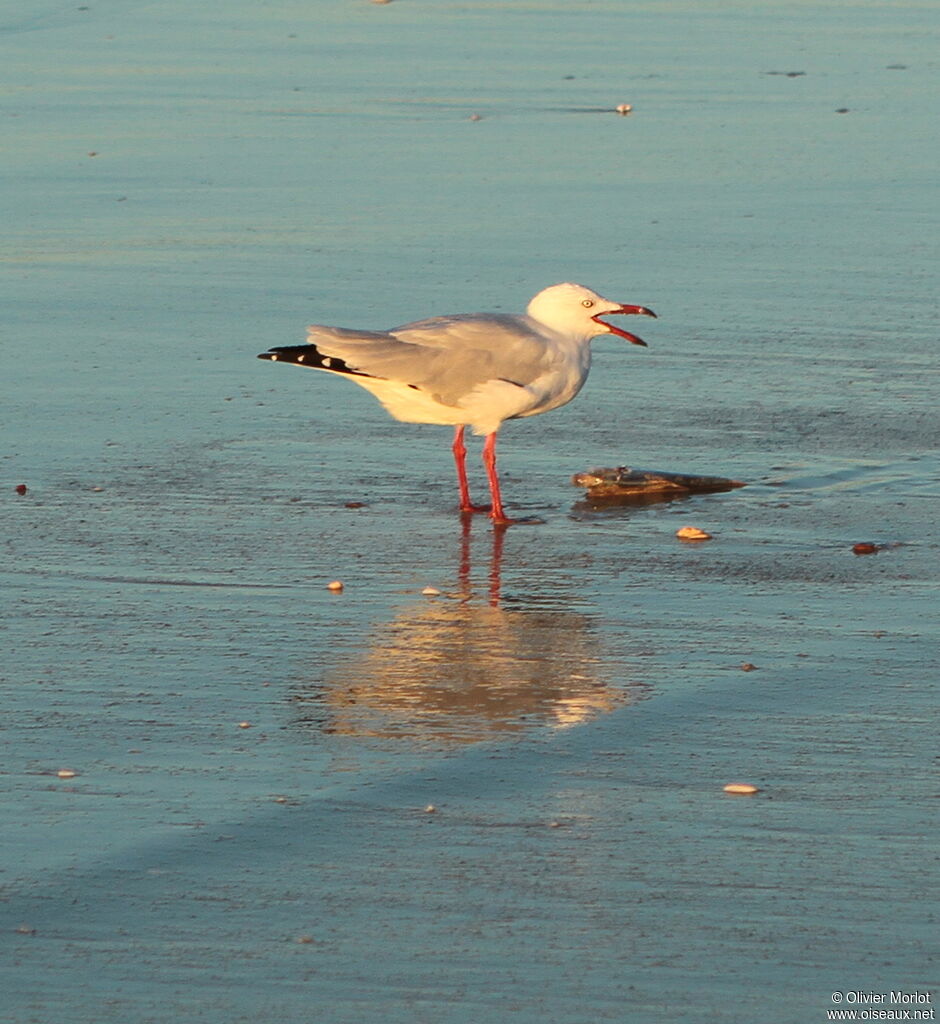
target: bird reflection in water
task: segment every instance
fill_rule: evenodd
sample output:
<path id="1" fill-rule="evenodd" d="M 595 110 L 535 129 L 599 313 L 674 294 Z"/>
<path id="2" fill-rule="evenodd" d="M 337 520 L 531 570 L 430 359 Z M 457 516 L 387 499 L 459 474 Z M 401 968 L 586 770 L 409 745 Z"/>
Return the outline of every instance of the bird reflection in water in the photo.
<path id="1" fill-rule="evenodd" d="M 471 514 L 463 517 L 456 592 L 412 602 L 387 623 L 376 627 L 366 653 L 330 672 L 322 682 L 308 684 L 293 695 L 294 708 L 298 721 L 330 733 L 452 743 L 470 743 L 537 728 L 564 729 L 605 714 L 637 697 L 640 687 L 626 682 L 626 673 L 602 657 L 600 632 L 589 615 L 563 606 L 565 595 L 514 602 L 501 597 L 501 567 L 506 530 L 497 528 L 485 534 L 491 546 L 485 595 L 474 590 L 471 556 Z"/>

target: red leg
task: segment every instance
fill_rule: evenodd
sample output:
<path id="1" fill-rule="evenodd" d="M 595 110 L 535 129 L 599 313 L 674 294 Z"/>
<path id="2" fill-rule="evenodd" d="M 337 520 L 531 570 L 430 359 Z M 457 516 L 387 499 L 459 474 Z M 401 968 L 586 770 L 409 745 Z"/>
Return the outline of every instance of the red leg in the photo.
<path id="1" fill-rule="evenodd" d="M 506 516 L 502 504 L 496 462 L 495 448 L 497 435 L 495 431 L 487 435 L 483 451 L 483 459 L 487 472 L 490 488 L 492 501 L 491 512 L 491 517 L 495 525 L 508 525 L 516 521 Z"/>
<path id="2" fill-rule="evenodd" d="M 477 506 L 473 504 L 470 497 L 468 481 L 465 464 L 466 450 L 463 439 L 465 427 L 461 425 L 455 428 L 455 434 L 452 448 L 457 472 L 461 512 L 473 513 L 490 511 L 489 506 Z"/>

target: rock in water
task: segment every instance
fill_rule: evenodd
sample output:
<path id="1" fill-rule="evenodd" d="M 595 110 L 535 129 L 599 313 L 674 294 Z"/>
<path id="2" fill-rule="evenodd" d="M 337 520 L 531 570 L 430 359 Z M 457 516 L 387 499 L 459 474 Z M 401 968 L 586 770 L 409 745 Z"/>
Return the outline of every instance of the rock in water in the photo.
<path id="1" fill-rule="evenodd" d="M 637 500 L 642 501 L 654 498 L 662 500 L 694 493 L 719 492 L 746 486 L 744 482 L 721 477 L 685 474 L 621 467 L 611 468 L 596 468 L 573 475 L 572 484 L 586 488 L 588 498 L 613 502 Z"/>

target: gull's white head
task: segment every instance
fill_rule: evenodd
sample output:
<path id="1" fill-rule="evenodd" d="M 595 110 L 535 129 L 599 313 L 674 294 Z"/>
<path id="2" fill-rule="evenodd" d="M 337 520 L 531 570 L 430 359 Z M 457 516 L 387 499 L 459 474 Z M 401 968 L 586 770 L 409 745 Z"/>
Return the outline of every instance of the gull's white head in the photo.
<path id="1" fill-rule="evenodd" d="M 615 314 L 656 315 L 646 307 L 623 304 L 606 299 L 590 289 L 574 283 L 561 283 L 545 289 L 536 295 L 529 304 L 527 310 L 528 316 L 556 332 L 585 341 L 596 336 L 609 333 L 622 337 L 634 344 L 645 346 L 645 342 L 640 338 L 604 321 L 599 317 Z"/>

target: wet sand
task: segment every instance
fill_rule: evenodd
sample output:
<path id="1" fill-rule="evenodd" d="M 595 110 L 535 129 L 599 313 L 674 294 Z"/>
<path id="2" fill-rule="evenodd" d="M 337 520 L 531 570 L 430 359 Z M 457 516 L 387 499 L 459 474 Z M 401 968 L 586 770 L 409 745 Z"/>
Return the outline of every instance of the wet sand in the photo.
<path id="1" fill-rule="evenodd" d="M 38 7 L 0 24 L 0 42 L 12 82 L 2 105 L 10 152 L 2 173 L 9 326 L 2 379 L 3 665 L 3 1011 L 11 1022 L 206 1021 L 824 1021 L 835 991 L 936 991 L 934 755 L 938 626 L 936 295 L 937 231 L 930 26 L 920 6 L 859 5 L 847 36 L 843 14 L 816 4 L 711 11 L 670 3 L 626 13 L 620 4 L 467 4 L 455 9 L 399 0 L 391 4 L 229 5 L 224 16 L 178 3 Z M 460 522 L 446 430 L 392 423 L 369 395 L 322 376 L 257 362 L 256 352 L 302 339 L 307 321 L 378 327 L 465 309 L 519 310 L 538 288 L 569 278 L 657 310 L 644 353 L 603 338 L 582 396 L 562 411 L 505 427 L 500 460 L 509 510 L 546 520 L 496 535 L 483 518 Z M 740 478 L 746 489 L 642 506 L 591 506 L 569 479 L 589 467 L 621 464 Z M 695 546 L 674 537 L 687 524 L 713 535 Z M 729 781 L 757 784 L 755 797 L 725 795 Z"/>

